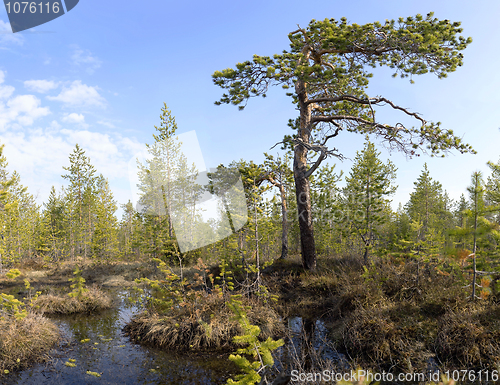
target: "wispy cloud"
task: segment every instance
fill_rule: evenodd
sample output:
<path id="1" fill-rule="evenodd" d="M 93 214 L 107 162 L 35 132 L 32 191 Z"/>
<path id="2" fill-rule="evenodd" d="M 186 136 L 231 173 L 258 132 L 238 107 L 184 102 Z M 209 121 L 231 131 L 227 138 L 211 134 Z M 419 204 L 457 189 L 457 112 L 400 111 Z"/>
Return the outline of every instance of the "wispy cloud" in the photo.
<path id="1" fill-rule="evenodd" d="M 74 50 L 71 59 L 73 64 L 79 67 L 85 67 L 86 73 L 93 74 L 101 65 L 103 63 L 88 50 L 81 49 L 79 46 L 73 45 Z"/>
<path id="2" fill-rule="evenodd" d="M 83 84 L 79 79 L 66 86 L 65 85 L 59 95 L 55 96 L 46 96 L 50 100 L 59 101 L 70 107 L 105 107 L 106 100 L 98 93 L 98 87 L 94 87 Z"/>
<path id="3" fill-rule="evenodd" d="M 83 114 L 71 113 L 66 115 L 61 119 L 63 122 L 70 123 L 78 124 L 87 126 L 85 123 L 85 118 Z"/>
<path id="4" fill-rule="evenodd" d="M 30 126 L 37 119 L 50 114 L 50 111 L 48 107 L 41 107 L 41 101 L 33 95 L 20 95 L 6 101 L 7 103 L 0 102 L 0 132 L 6 129 L 8 124 L 13 122 L 23 126 Z"/>
<path id="5" fill-rule="evenodd" d="M 41 107 L 41 100 L 33 95 L 19 95 L 12 97 L 15 88 L 11 86 L 2 84 L 5 82 L 6 73 L 0 70 L 0 132 L 4 132 L 10 127 L 17 128 L 21 128 L 24 126 L 31 126 L 35 120 L 48 115 L 51 113 L 49 107 Z"/>
<path id="6" fill-rule="evenodd" d="M 0 144 L 5 144 L 4 154 L 9 162 L 9 169 L 18 171 L 22 178 L 22 183 L 28 186 L 31 193 L 39 192 L 39 201 L 45 201 L 49 194 L 51 185 L 61 186 L 61 174 L 67 173 L 62 168 L 69 166 L 69 156 L 74 150 L 76 143 L 83 149 L 98 172 L 103 174 L 115 186 L 120 186 L 120 188 L 112 188 L 117 200 L 124 203 L 132 197 L 129 187 L 128 172 L 128 162 L 135 153 L 143 149 L 144 145 L 133 138 L 124 137 L 118 133 L 110 134 L 104 134 L 83 129 L 75 130 L 61 127 L 56 121 L 52 121 L 46 128 L 27 129 L 22 131 L 9 130 L 3 134 L 0 140 Z"/>
<path id="7" fill-rule="evenodd" d="M 97 122 L 99 124 L 105 126 L 109 128 L 113 128 L 117 127 L 115 125 L 111 123 L 106 121 L 101 120 Z"/>
<path id="8" fill-rule="evenodd" d="M 0 44 L 5 45 L 13 44 L 17 45 L 21 45 L 24 43 L 24 39 L 22 35 L 12 33 L 12 30 L 10 24 L 1 20 L 0 21 Z"/>
<path id="9" fill-rule="evenodd" d="M 13 93 L 15 89 L 13 86 L 6 85 L 2 85 L 3 82 L 4 84 L 5 76 L 5 71 L 4 73 L 1 69 L 0 72 L 0 99 L 6 99 L 10 97 Z"/>
<path id="10" fill-rule="evenodd" d="M 49 91 L 58 87 L 58 83 L 53 81 L 43 80 L 27 80 L 29 81 L 24 81 L 24 85 L 28 90 L 40 93 L 45 93 Z"/>

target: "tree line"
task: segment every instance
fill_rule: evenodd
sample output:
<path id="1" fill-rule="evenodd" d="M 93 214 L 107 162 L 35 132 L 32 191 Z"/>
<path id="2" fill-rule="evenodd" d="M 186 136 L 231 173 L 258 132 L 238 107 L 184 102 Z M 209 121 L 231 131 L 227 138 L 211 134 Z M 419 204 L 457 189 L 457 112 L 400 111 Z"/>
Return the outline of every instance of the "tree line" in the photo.
<path id="1" fill-rule="evenodd" d="M 176 129 L 175 120 L 164 105 L 155 142 L 147 148 L 154 161 L 140 165 L 140 205 L 135 207 L 129 202 L 123 206 L 124 215 L 120 223 L 112 217 L 116 206 L 106 180 L 96 172 L 78 146 L 70 157 L 70 166 L 63 176 L 70 184 L 58 194 L 54 189 L 43 208 L 37 206 L 20 184 L 18 175 L 3 173 L 3 258 L 13 259 L 40 253 L 55 259 L 80 255 L 101 258 L 130 255 L 151 255 L 181 262 L 203 254 L 223 256 L 236 253 L 244 262 L 251 258 L 300 253 L 304 269 L 315 270 L 317 253 L 360 252 L 368 264 L 370 254 L 379 253 L 429 255 L 470 249 L 475 261 L 477 248 L 493 254 L 497 244 L 498 164 L 489 163 L 493 173 L 486 183 L 480 173 L 473 175 L 468 198 L 453 203 L 439 183 L 430 178 L 427 168 L 422 171 L 409 202 L 393 213 L 387 200 L 394 191 L 395 166 L 389 162 L 383 163 L 368 136 L 373 136 L 410 157 L 422 154 L 442 155 L 453 149 L 463 153 L 476 152 L 453 133 L 384 97 L 368 96 L 369 68 L 386 66 L 394 70 L 393 77 L 411 78 L 430 72 L 442 79 L 463 64 L 463 51 L 473 40 L 460 35 L 460 22 L 438 19 L 429 14 L 361 25 L 348 23 L 346 18 L 317 20 L 288 34 L 290 48 L 270 57 L 256 55 L 232 68 L 214 72 L 212 76 L 215 85 L 227 90 L 215 104 L 233 104 L 244 110 L 249 98 L 266 95 L 270 86 L 280 85 L 298 109 L 298 116 L 288 121 L 293 133 L 284 137 L 281 143 L 286 153 L 282 159 L 267 155 L 262 165 L 240 160 L 219 168 L 208 176 L 210 187 L 204 191 L 195 180 L 195 170 L 180 157 L 174 162 L 176 147 L 172 141 Z M 202 224 L 196 197 L 227 184 L 226 173 L 236 171 L 242 174 L 248 210 L 244 216 L 241 211 L 224 226 L 216 223 Z M 344 159 L 341 151 L 328 145 L 329 141 L 344 132 L 368 135 L 365 147 L 357 156 L 343 190 L 337 187 L 342 176 L 324 161 L 329 157 Z M 183 253 L 173 231 L 175 222 L 185 238 L 223 239 Z M 417 127 L 404 123 L 389 124 L 376 119 L 376 112 L 384 106 L 417 123 Z M 274 197 L 270 200 L 265 198 L 270 190 Z M 30 220 L 21 220 L 22 215 L 28 215 Z M 163 182 L 158 190 L 157 177 Z M 195 230 L 191 223 L 201 223 Z"/>
<path id="2" fill-rule="evenodd" d="M 69 157 L 69 166 L 63 168 L 62 178 L 67 182 L 58 193 L 53 186 L 48 200 L 40 206 L 22 183 L 18 172 L 9 173 L 5 156 L 0 157 L 1 202 L 0 211 L 0 241 L 1 263 L 7 265 L 38 256 L 54 262 L 82 257 L 93 258 L 99 261 L 121 258 L 159 258 L 171 264 L 189 263 L 201 257 L 212 261 L 241 259 L 243 263 L 254 263 L 258 257 L 262 262 L 300 254 L 301 234 L 293 171 L 292 150 L 277 157 L 267 154 L 261 164 L 243 160 L 235 161 L 225 167 L 221 164 L 217 170 L 235 170 L 241 175 L 246 199 L 247 222 L 229 236 L 202 247 L 184 252 L 179 250 L 169 208 L 162 211 L 151 210 L 151 206 L 159 202 L 151 196 L 151 174 L 162 164 L 163 173 L 171 173 L 174 180 L 184 174 L 182 196 L 193 190 L 196 173 L 188 177 L 185 162 L 174 162 L 175 157 L 170 157 L 171 163 L 152 161 L 138 165 L 140 198 L 138 207 L 130 201 L 122 205 L 123 213 L 120 221 L 115 216 L 118 207 L 105 177 L 96 170 L 78 143 Z M 457 201 L 452 200 L 439 182 L 433 179 L 426 164 L 415 182 L 408 202 L 394 211 L 389 200 L 398 187 L 394 185 L 397 169 L 391 161 L 383 162 L 376 147 L 367 137 L 363 149 L 358 151 L 348 175 L 335 171 L 335 165 L 324 164 L 309 178 L 316 251 L 318 255 L 362 254 L 367 265 L 373 255 L 398 257 L 402 255 L 425 259 L 447 255 L 465 262 L 470 255 L 477 256 L 478 269 L 491 268 L 497 257 L 500 238 L 500 163 L 487 162 L 492 173 L 485 179 L 481 172 L 473 173 L 468 191 Z M 175 121 L 165 104 L 162 110 L 162 125 L 157 128 L 156 145 L 175 135 Z M 222 183 L 221 175 L 214 171 L 211 175 L 213 182 Z M 193 220 L 193 213 L 180 210 L 187 220 Z M 159 148 L 151 144 L 148 151 L 158 154 Z M 179 188 L 172 184 L 162 192 L 168 194 L 168 188 Z"/>

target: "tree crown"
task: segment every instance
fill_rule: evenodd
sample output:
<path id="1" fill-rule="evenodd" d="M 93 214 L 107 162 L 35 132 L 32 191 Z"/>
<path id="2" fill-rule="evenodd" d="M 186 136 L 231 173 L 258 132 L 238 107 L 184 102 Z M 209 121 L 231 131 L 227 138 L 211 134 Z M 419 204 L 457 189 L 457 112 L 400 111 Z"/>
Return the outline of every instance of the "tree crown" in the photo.
<path id="1" fill-rule="evenodd" d="M 235 104 L 242 110 L 250 97 L 266 96 L 269 86 L 280 85 L 286 89 L 293 87 L 296 91 L 287 93 L 302 112 L 309 109 L 311 116 L 310 121 L 295 124 L 296 128 L 305 130 L 310 136 L 319 131 L 321 139 L 317 140 L 323 147 L 327 140 L 335 136 L 342 130 L 374 134 L 380 137 L 393 148 L 403 151 L 409 156 L 419 155 L 418 150 L 436 155 L 453 148 L 463 153 L 475 151 L 469 145 L 464 143 L 449 130 L 442 130 L 439 123 L 428 122 L 419 115 L 397 105 L 383 97 L 367 97 L 366 90 L 371 73 L 366 71 L 366 67 L 388 66 L 395 71 L 393 76 L 409 77 L 431 72 L 442 78 L 463 64 L 462 50 L 473 40 L 459 35 L 462 31 L 460 23 L 447 20 L 439 20 L 430 13 L 425 17 L 421 15 L 389 21 L 370 23 L 364 25 L 348 24 L 345 17 L 340 20 L 328 19 L 321 21 L 312 20 L 306 29 L 300 27 L 289 34 L 290 50 L 270 57 L 254 55 L 252 60 L 236 64 L 236 68 L 229 68 L 212 74 L 214 84 L 228 90 L 216 104 Z M 420 127 L 407 127 L 400 123 L 394 125 L 382 124 L 375 119 L 375 107 L 387 105 L 420 122 Z M 311 150 L 319 152 L 319 147 Z M 329 155 L 336 155 L 330 151 Z"/>

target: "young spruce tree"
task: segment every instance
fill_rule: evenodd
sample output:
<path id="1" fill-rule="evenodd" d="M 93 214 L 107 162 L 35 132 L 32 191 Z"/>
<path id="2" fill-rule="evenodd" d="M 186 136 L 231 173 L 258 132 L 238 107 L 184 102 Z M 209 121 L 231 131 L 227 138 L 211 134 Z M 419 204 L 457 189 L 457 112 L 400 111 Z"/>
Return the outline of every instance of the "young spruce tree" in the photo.
<path id="1" fill-rule="evenodd" d="M 396 169 L 393 163 L 389 159 L 385 165 L 379 158 L 380 152 L 376 150 L 374 144 L 370 142 L 367 137 L 364 149 L 356 155 L 353 166 L 348 177 L 346 177 L 346 186 L 344 192 L 347 199 L 347 204 L 349 215 L 349 219 L 364 245 L 364 263 L 368 264 L 368 254 L 377 233 L 377 226 L 388 220 L 385 211 L 388 202 L 386 197 L 394 193 L 397 187 L 392 184 L 396 176 Z"/>

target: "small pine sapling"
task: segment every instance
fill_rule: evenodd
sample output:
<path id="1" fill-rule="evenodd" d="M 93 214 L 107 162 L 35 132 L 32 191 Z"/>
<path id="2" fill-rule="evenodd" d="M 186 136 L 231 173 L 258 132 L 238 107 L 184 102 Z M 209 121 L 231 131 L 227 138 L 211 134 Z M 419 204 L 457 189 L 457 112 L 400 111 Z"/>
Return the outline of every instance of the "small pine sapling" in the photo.
<path id="1" fill-rule="evenodd" d="M 87 290 L 85 287 L 85 279 L 81 276 L 81 272 L 78 266 L 76 266 L 73 275 L 75 275 L 75 277 L 71 278 L 68 280 L 74 283 L 70 286 L 73 290 L 72 292 L 68 293 L 69 296 L 75 298 L 81 298 L 81 297 Z"/>
<path id="2" fill-rule="evenodd" d="M 241 300 L 241 295 L 233 295 L 227 305 L 233 312 L 243 331 L 242 335 L 234 337 L 234 342 L 240 344 L 247 344 L 246 347 L 238 349 L 236 353 L 229 356 L 229 359 L 235 363 L 244 373 L 236 376 L 236 381 L 230 378 L 227 382 L 227 385 L 253 385 L 260 382 L 262 377 L 260 373 L 264 373 L 274 365 L 274 359 L 271 352 L 284 344 L 282 339 L 275 341 L 270 337 L 264 342 L 259 341 L 260 328 L 250 323 Z M 244 355 L 252 357 L 254 361 L 248 360 Z"/>

